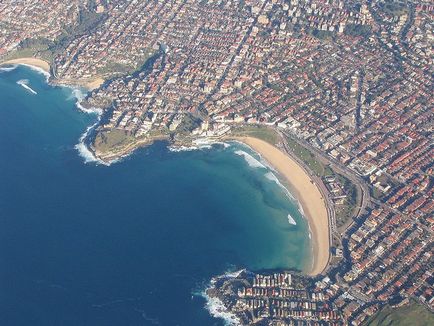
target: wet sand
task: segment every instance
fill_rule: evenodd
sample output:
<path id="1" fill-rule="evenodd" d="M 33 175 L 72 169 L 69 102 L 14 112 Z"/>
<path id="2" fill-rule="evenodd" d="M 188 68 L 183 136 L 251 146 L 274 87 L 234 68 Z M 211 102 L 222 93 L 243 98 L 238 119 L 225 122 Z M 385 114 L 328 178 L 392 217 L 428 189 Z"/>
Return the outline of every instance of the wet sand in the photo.
<path id="1" fill-rule="evenodd" d="M 307 266 L 307 273 L 311 275 L 316 275 L 321 273 L 327 266 L 329 259 L 330 252 L 329 233 L 329 224 L 326 203 L 320 191 L 307 172 L 293 159 L 276 147 L 262 140 L 251 137 L 236 137 L 235 139 L 246 144 L 256 151 L 278 171 L 286 180 L 290 186 L 291 190 L 299 201 L 310 226 L 312 237 L 313 254 L 311 266 Z"/>
<path id="2" fill-rule="evenodd" d="M 13 65 L 14 64 L 20 64 L 33 66 L 41 69 L 48 73 L 50 72 L 50 67 L 49 63 L 43 60 L 35 58 L 18 58 L 20 59 L 16 59 L 8 60 L 4 62 L 0 63 L 0 65 L 9 64 Z"/>

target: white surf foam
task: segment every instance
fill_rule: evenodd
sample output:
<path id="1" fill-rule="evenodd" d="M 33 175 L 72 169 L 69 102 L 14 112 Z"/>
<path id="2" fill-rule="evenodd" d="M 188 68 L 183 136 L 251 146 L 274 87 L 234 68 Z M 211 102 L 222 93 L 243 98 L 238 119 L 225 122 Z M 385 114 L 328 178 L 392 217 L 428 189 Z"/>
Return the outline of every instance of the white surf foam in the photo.
<path id="1" fill-rule="evenodd" d="M 229 143 L 228 143 L 220 141 L 214 141 L 210 144 L 215 145 L 219 145 L 223 146 L 224 149 L 228 148 L 232 145 Z"/>
<path id="2" fill-rule="evenodd" d="M 46 78 L 46 82 L 48 83 L 50 77 L 50 73 L 41 68 L 32 65 L 26 64 L 21 64 L 21 63 L 18 65 L 22 65 L 27 67 L 33 70 L 34 71 L 39 73 L 45 76 Z"/>
<path id="3" fill-rule="evenodd" d="M 234 314 L 226 309 L 223 302 L 219 298 L 215 297 L 210 297 L 206 292 L 207 289 L 199 294 L 206 299 L 206 303 L 205 307 L 213 317 L 223 319 L 225 325 L 230 326 L 236 326 L 241 325 L 239 318 Z M 213 288 L 218 280 L 224 278 L 237 278 L 245 269 L 235 271 L 229 271 L 220 276 L 215 277 L 211 279 L 208 289 Z"/>
<path id="4" fill-rule="evenodd" d="M 234 153 L 240 156 L 244 157 L 245 160 L 250 167 L 257 168 L 262 168 L 266 169 L 267 167 L 258 160 L 248 153 L 242 150 L 236 150 Z"/>
<path id="5" fill-rule="evenodd" d="M 270 171 L 266 173 L 265 176 L 268 180 L 272 181 L 279 185 L 281 185 L 281 183 L 278 179 L 275 174 Z"/>
<path id="6" fill-rule="evenodd" d="M 198 145 L 208 145 L 212 144 L 212 141 L 210 139 L 206 138 L 199 138 L 194 140 L 193 139 L 193 144 Z"/>
<path id="7" fill-rule="evenodd" d="M 224 142 L 218 141 L 212 140 L 214 139 L 204 138 L 199 138 L 194 140 L 191 142 L 195 145 L 193 146 L 197 146 L 201 149 L 211 149 L 213 145 L 221 145 L 225 148 L 231 147 L 230 146 L 230 144 Z"/>
<path id="8" fill-rule="evenodd" d="M 71 99 L 75 98 L 76 100 L 76 107 L 81 111 L 85 113 L 101 115 L 103 112 L 103 110 L 99 108 L 93 107 L 87 108 L 82 105 L 82 101 L 86 98 L 86 94 L 84 93 L 82 89 L 74 87 L 69 87 L 72 91 L 71 96 L 67 99 Z"/>
<path id="9" fill-rule="evenodd" d="M 294 201 L 296 201 L 295 197 L 291 194 L 289 190 L 283 185 L 273 172 L 270 171 L 265 174 L 265 176 L 266 178 L 271 181 L 276 183 L 278 186 L 282 188 L 282 189 L 288 197 L 290 199 Z"/>
<path id="10" fill-rule="evenodd" d="M 8 66 L 0 66 L 0 73 L 3 72 L 9 72 L 14 70 L 19 65 L 12 64 L 14 65 Z"/>
<path id="11" fill-rule="evenodd" d="M 191 151 L 208 149 L 212 149 L 212 145 L 210 144 L 204 144 L 197 146 L 193 145 L 189 146 L 179 146 L 173 145 L 168 147 L 169 151 L 174 152 L 186 152 Z"/>
<path id="12" fill-rule="evenodd" d="M 79 139 L 79 143 L 75 145 L 75 147 L 80 155 L 84 160 L 84 164 L 90 163 L 94 163 L 108 166 L 120 160 L 119 159 L 113 160 L 109 162 L 102 161 L 96 157 L 88 147 L 85 142 L 85 141 L 88 136 L 98 125 L 100 121 L 103 110 L 98 108 L 86 108 L 80 104 L 85 99 L 86 95 L 80 88 L 65 86 L 72 89 L 72 93 L 69 99 L 75 98 L 76 102 L 75 104 L 78 109 L 83 112 L 89 114 L 97 114 L 97 121 L 93 125 L 89 126 Z"/>
<path id="13" fill-rule="evenodd" d="M 29 80 L 27 79 L 22 79 L 18 81 L 17 80 L 17 84 L 21 86 L 33 94 L 36 95 L 37 93 L 36 91 L 32 89 L 29 85 Z"/>
<path id="14" fill-rule="evenodd" d="M 168 147 L 169 151 L 173 152 L 177 152 L 192 151 L 197 150 L 200 148 L 196 146 L 170 146 Z"/>
<path id="15" fill-rule="evenodd" d="M 295 225 L 297 224 L 294 218 L 289 214 L 288 215 L 288 221 L 291 225 Z"/>
<path id="16" fill-rule="evenodd" d="M 102 162 L 96 158 L 92 152 L 89 149 L 85 143 L 85 140 L 89 133 L 95 128 L 99 121 L 94 124 L 94 125 L 90 126 L 86 129 L 85 133 L 82 134 L 79 140 L 79 143 L 75 145 L 75 147 L 78 151 L 80 156 L 84 159 L 84 163 L 88 163 L 93 162 L 107 164 L 103 162 Z"/>
<path id="17" fill-rule="evenodd" d="M 221 300 L 215 297 L 209 297 L 208 295 L 204 294 L 204 296 L 206 300 L 206 308 L 213 317 L 223 319 L 225 325 L 230 326 L 242 325 L 241 324 L 241 323 L 239 319 L 238 319 L 236 315 L 228 311 Z"/>
<path id="18" fill-rule="evenodd" d="M 303 216 L 305 216 L 303 208 L 300 202 L 298 202 L 298 206 L 300 207 L 298 207 L 300 212 Z"/>
<path id="19" fill-rule="evenodd" d="M 236 278 L 240 276 L 242 272 L 243 272 L 247 271 L 244 269 L 240 269 L 242 270 L 234 271 L 228 271 L 223 274 L 224 275 L 217 278 Z"/>

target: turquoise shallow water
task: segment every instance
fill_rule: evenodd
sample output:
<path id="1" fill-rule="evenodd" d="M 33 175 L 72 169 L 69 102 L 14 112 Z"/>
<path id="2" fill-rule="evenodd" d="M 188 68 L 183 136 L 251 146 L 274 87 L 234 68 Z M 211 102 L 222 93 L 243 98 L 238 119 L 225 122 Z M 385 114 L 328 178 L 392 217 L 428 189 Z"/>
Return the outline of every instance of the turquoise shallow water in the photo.
<path id="1" fill-rule="evenodd" d="M 218 145 L 193 151 L 173 152 L 163 142 L 141 150 L 109 167 L 92 163 L 86 164 L 75 147 L 86 128 L 96 121 L 97 117 L 77 111 L 71 89 L 47 86 L 44 76 L 24 67 L 0 73 L 0 325 L 222 325 L 223 321 L 210 315 L 205 307 L 205 299 L 198 295 L 213 276 L 236 269 L 301 268 L 311 258 L 307 224 L 298 211 L 295 203 L 289 200 L 284 191 L 275 181 L 271 170 L 261 164 L 256 155 L 240 144 Z M 16 83 L 21 80 L 38 94 Z M 298 225 L 288 223 L 288 212 Z"/>

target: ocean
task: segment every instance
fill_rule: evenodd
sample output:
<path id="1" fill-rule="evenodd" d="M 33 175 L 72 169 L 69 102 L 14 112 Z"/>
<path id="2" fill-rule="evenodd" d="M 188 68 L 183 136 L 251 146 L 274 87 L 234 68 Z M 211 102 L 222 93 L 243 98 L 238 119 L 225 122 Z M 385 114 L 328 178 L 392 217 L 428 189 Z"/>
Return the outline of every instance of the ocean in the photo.
<path id="1" fill-rule="evenodd" d="M 171 149 L 161 142 L 140 150 L 110 166 L 87 162 L 79 145 L 81 136 L 97 119 L 97 115 L 81 112 L 77 107 L 77 92 L 69 88 L 48 86 L 45 75 L 20 65 L 12 69 L 0 68 L 0 325 L 15 326 L 80 325 L 222 325 L 230 323 L 203 294 L 213 276 L 246 268 L 253 270 L 283 268 L 303 269 L 312 257 L 307 222 L 300 213 L 296 202 L 292 200 L 272 169 L 247 147 L 237 143 L 216 144 L 189 150 Z"/>

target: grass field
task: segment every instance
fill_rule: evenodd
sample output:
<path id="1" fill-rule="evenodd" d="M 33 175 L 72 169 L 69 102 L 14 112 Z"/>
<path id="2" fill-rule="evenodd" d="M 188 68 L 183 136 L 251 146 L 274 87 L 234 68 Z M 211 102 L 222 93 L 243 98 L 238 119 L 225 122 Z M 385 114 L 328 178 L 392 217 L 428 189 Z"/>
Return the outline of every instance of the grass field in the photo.
<path id="1" fill-rule="evenodd" d="M 249 136 L 257 138 L 265 141 L 273 145 L 276 145 L 279 141 L 279 137 L 277 133 L 271 128 L 263 126 L 253 125 L 244 125 L 246 126 L 236 127 L 232 129 L 232 134 L 235 136 Z"/>
<path id="2" fill-rule="evenodd" d="M 327 166 L 320 162 L 314 154 L 306 148 L 290 138 L 287 138 L 287 142 L 288 146 L 294 154 L 302 160 L 310 169 L 316 175 L 320 177 L 327 175 L 332 175 L 333 171 Z"/>
<path id="3" fill-rule="evenodd" d="M 94 146 L 97 151 L 104 153 L 112 150 L 126 145 L 134 141 L 135 139 L 122 130 L 114 129 L 107 132 L 99 132 L 96 136 L 94 142 Z"/>
<path id="4" fill-rule="evenodd" d="M 355 207 L 360 204 L 361 198 L 360 192 L 354 184 L 348 179 L 332 170 L 330 166 L 321 160 L 311 151 L 291 138 L 286 138 L 286 142 L 291 152 L 296 156 L 317 176 L 321 178 L 327 176 L 335 176 L 339 182 L 344 188 L 344 193 L 348 196 L 344 203 L 335 207 L 336 219 L 337 225 L 341 230 L 345 230 L 354 214 Z M 246 125 L 248 126 L 237 127 L 233 129 L 233 134 L 237 136 L 251 136 L 265 141 L 275 146 L 279 141 L 279 135 L 271 128 L 263 126 L 253 125 Z"/>
<path id="5" fill-rule="evenodd" d="M 428 326 L 434 325 L 434 313 L 430 312 L 428 309 L 421 305 L 416 303 L 413 303 L 407 306 L 394 309 L 390 307 L 386 307 L 371 318 L 364 326 Z"/>
<path id="6" fill-rule="evenodd" d="M 290 138 L 287 138 L 287 143 L 292 152 L 306 164 L 314 174 L 320 177 L 331 176 L 335 176 L 340 184 L 344 187 L 344 193 L 348 196 L 345 200 L 344 204 L 335 206 L 336 223 L 339 230 L 345 230 L 354 214 L 355 207 L 360 204 L 361 196 L 356 186 L 348 179 L 332 170 L 329 165 L 326 164 L 307 148 L 298 143 L 294 140 Z"/>

